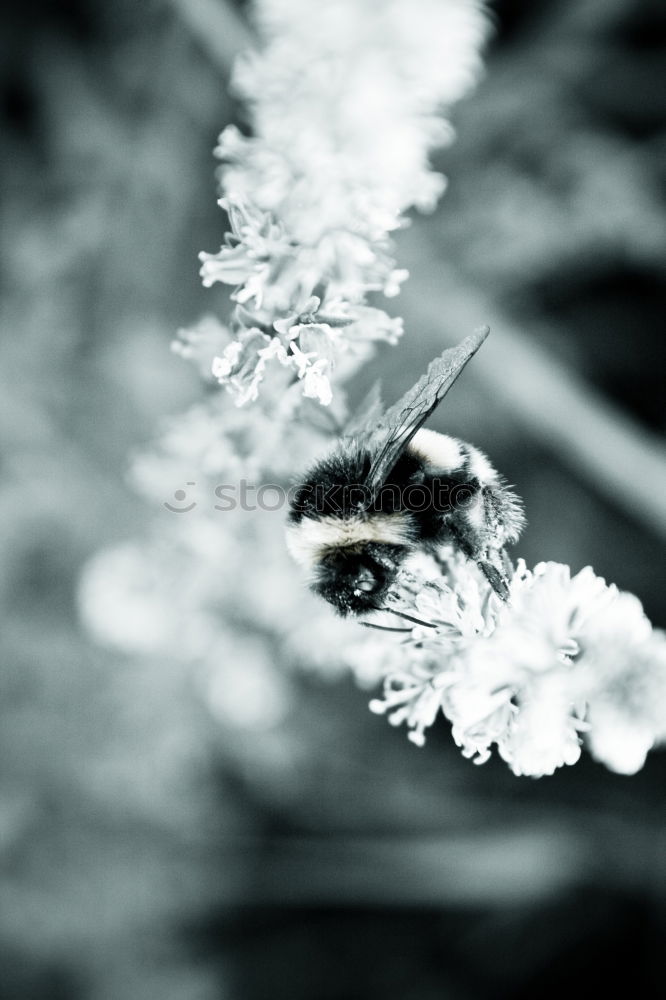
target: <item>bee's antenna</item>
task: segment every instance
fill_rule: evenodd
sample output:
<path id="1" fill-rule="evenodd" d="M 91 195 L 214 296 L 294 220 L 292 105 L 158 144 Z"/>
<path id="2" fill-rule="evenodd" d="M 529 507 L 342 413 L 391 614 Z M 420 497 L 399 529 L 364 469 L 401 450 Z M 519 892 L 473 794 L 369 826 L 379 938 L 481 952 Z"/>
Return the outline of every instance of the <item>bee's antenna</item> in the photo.
<path id="1" fill-rule="evenodd" d="M 376 610 L 392 614 L 421 626 L 431 628 L 436 628 L 435 624 L 426 622 L 404 612 L 388 608 L 376 608 Z"/>
<path id="2" fill-rule="evenodd" d="M 365 627 L 389 632 L 398 633 L 411 633 L 412 630 L 408 628 L 402 628 L 390 627 L 368 622 L 363 621 L 358 623 Z"/>

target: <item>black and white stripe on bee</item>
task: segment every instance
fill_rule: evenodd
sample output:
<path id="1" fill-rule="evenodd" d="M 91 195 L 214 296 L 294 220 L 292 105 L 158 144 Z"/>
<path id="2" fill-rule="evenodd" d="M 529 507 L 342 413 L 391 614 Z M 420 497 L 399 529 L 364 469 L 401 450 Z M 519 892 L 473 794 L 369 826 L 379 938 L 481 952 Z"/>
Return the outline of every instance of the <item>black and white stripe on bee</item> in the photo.
<path id="1" fill-rule="evenodd" d="M 327 457 L 315 465 L 299 485 L 290 508 L 286 542 L 293 557 L 309 574 L 311 588 L 343 615 L 358 614 L 379 608 L 404 560 L 417 549 L 435 552 L 444 544 L 452 544 L 479 566 L 498 595 L 506 598 L 504 546 L 517 540 L 524 522 L 520 499 L 510 491 L 482 451 L 453 437 L 421 428 L 489 333 L 485 327 L 433 361 L 424 376 L 387 413 L 370 415 L 361 428 L 350 430 Z"/>

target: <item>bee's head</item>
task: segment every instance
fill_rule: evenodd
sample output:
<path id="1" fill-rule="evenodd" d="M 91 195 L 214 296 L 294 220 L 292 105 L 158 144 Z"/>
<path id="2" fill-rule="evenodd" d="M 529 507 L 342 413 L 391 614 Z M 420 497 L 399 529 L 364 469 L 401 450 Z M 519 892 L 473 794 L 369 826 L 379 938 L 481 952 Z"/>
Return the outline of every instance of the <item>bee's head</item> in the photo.
<path id="1" fill-rule="evenodd" d="M 373 544 L 360 547 L 342 547 L 333 549 L 321 558 L 317 566 L 312 586 L 314 591 L 326 600 L 343 616 L 360 614 L 377 608 L 383 600 L 397 570 L 403 551 L 401 546 Z"/>

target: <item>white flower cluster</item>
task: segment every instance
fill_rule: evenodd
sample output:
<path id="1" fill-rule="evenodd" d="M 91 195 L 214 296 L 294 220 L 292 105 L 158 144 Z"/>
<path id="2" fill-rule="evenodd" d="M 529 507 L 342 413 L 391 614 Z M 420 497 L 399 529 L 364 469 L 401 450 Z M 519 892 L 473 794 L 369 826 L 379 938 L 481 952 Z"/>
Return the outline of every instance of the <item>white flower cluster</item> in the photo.
<path id="1" fill-rule="evenodd" d="M 513 576 L 509 601 L 502 603 L 471 564 L 452 557 L 447 578 L 425 578 L 421 567 L 404 575 L 391 603 L 396 615 L 408 621 L 417 617 L 424 623 L 407 630 L 397 658 L 394 649 L 374 652 L 386 662 L 383 697 L 370 702 L 371 711 L 387 714 L 392 725 L 408 724 L 410 739 L 419 746 L 441 710 L 452 724 L 452 735 L 464 754 L 481 764 L 489 758 L 493 744 L 516 775 L 543 776 L 579 759 L 583 740 L 596 758 L 618 773 L 632 774 L 641 768 L 651 747 L 666 738 L 666 634 L 653 630 L 637 598 L 608 585 L 588 567 L 572 577 L 568 566 L 543 562 L 530 572 L 521 561 Z"/>
<path id="2" fill-rule="evenodd" d="M 428 169 L 429 150 L 452 139 L 452 128 L 437 112 L 462 97 L 479 75 L 486 22 L 479 0 L 324 0 L 313 9 L 307 0 L 261 0 L 256 16 L 266 44 L 262 51 L 243 57 L 235 69 L 235 87 L 250 108 L 253 137 L 246 137 L 233 125 L 223 130 L 216 153 L 222 161 L 220 204 L 228 213 L 231 230 L 218 253 L 200 253 L 203 285 L 221 282 L 235 286 L 231 342 L 213 359 L 212 374 L 235 394 L 238 406 L 256 399 L 268 366 L 274 361 L 288 369 L 306 395 L 328 406 L 333 395 L 329 379 L 341 356 L 350 351 L 365 354 L 374 340 L 397 341 L 403 323 L 366 304 L 368 292 L 396 295 L 408 272 L 396 268 L 388 233 L 405 224 L 404 214 L 409 208 L 432 209 L 444 188 L 444 178 Z"/>

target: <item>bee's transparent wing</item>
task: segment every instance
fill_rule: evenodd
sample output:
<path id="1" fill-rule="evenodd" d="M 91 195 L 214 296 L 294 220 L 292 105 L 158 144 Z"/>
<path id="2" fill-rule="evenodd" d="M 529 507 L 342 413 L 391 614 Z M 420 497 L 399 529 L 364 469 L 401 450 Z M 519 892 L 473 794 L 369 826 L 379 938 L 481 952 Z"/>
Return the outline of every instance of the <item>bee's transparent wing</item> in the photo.
<path id="1" fill-rule="evenodd" d="M 404 396 L 385 413 L 372 435 L 372 440 L 378 442 L 378 450 L 371 465 L 366 482 L 373 489 L 380 488 L 384 484 L 403 451 L 418 430 L 444 397 L 471 358 L 485 340 L 490 329 L 486 326 L 476 331 L 455 347 L 446 350 L 437 358 L 431 362 L 426 372 Z"/>
<path id="2" fill-rule="evenodd" d="M 344 427 L 344 438 L 354 438 L 367 437 L 382 422 L 384 415 L 384 408 L 381 397 L 381 381 L 375 381 L 363 402 L 351 416 Z"/>

